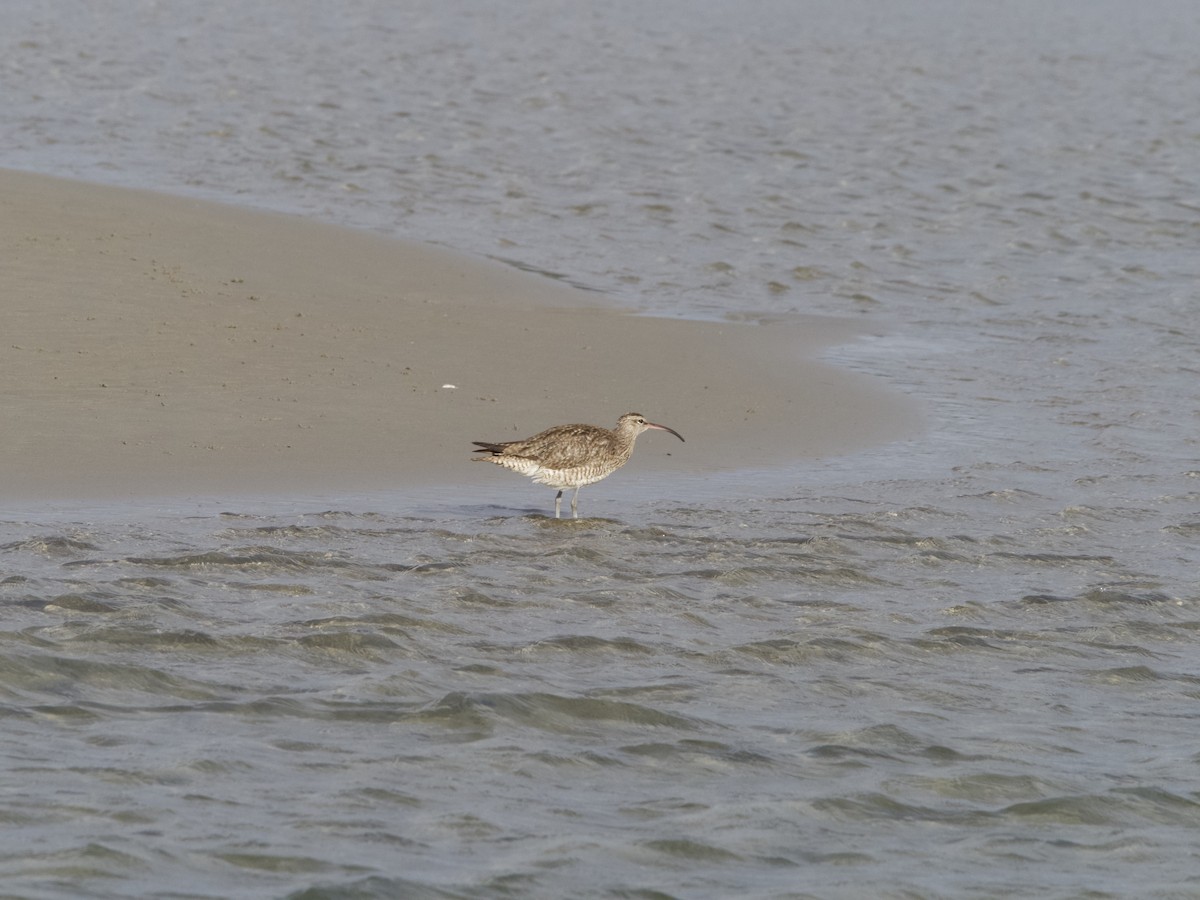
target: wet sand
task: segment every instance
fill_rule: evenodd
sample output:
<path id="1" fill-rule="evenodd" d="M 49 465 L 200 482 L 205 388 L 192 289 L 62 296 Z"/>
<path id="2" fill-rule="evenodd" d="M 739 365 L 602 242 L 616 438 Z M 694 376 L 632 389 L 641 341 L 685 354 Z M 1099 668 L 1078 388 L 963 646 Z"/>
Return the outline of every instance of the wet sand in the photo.
<path id="1" fill-rule="evenodd" d="M 623 412 L 638 411 L 683 433 L 688 443 L 641 441 L 634 461 L 640 470 L 702 474 L 832 455 L 910 435 L 921 427 L 915 404 L 873 380 L 814 360 L 821 348 L 856 339 L 856 323 L 815 317 L 766 324 L 712 323 L 651 318 L 616 310 L 616 301 L 505 266 L 434 247 L 267 213 L 176 197 L 0 170 L 0 308 L 4 425 L 0 438 L 0 498 L 22 499 L 360 490 L 498 476 L 490 467 L 470 465 L 470 441 L 521 438 L 554 424 L 581 421 L 611 426 Z"/>

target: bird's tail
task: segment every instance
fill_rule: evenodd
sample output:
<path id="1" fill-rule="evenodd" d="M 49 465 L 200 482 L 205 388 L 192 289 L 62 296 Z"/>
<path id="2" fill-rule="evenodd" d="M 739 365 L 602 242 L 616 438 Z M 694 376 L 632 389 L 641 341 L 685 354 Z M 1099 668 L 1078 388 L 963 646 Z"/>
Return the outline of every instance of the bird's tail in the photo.
<path id="1" fill-rule="evenodd" d="M 472 442 L 478 449 L 471 451 L 474 453 L 490 453 L 494 455 L 502 454 L 505 444 L 501 443 L 477 442 Z"/>

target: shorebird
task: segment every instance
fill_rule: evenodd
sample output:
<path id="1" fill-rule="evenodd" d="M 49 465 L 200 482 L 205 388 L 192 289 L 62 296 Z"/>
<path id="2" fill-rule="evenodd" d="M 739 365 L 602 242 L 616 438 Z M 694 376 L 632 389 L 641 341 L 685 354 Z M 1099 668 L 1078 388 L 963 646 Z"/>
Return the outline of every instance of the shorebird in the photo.
<path id="1" fill-rule="evenodd" d="M 649 422 L 640 413 L 628 413 L 620 417 L 614 430 L 586 424 L 573 424 L 553 427 L 524 440 L 495 443 L 473 441 L 478 449 L 472 452 L 489 454 L 477 457 L 475 461 L 488 461 L 530 477 L 535 482 L 559 489 L 555 501 L 555 518 L 559 518 L 563 489 L 574 488 L 571 503 L 572 515 L 578 519 L 577 502 L 579 488 L 601 480 L 629 461 L 637 436 L 649 429 L 664 430 L 684 441 L 680 434 L 669 427 Z"/>

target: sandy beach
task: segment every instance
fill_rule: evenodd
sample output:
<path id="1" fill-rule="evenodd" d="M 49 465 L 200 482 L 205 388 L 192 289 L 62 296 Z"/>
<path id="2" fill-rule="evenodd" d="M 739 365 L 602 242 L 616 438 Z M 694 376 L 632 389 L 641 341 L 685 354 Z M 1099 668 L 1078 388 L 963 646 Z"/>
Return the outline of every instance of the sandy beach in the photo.
<path id="1" fill-rule="evenodd" d="M 501 264 L 293 217 L 0 169 L 0 220 L 4 429 L 0 444 L 0 496 L 12 499 L 325 491 L 497 477 L 470 462 L 470 441 L 521 438 L 551 425 L 579 421 L 608 425 L 633 409 L 684 433 L 687 444 L 642 441 L 634 461 L 640 470 L 705 473 L 832 455 L 915 433 L 920 420 L 913 404 L 879 383 L 813 359 L 823 346 L 856 339 L 855 323 L 813 317 L 765 325 L 657 319 L 612 310 L 612 301 Z"/>

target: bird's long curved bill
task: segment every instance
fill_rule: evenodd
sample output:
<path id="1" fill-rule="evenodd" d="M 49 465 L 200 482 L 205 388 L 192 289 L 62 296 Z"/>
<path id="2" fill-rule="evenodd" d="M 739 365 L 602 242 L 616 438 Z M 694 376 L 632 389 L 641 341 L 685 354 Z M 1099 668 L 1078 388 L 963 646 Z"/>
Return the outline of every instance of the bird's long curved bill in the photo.
<path id="1" fill-rule="evenodd" d="M 673 429 L 662 425 L 647 422 L 646 425 L 647 428 L 662 430 L 670 433 L 677 437 L 682 442 L 684 442 L 684 438 L 677 432 Z"/>

